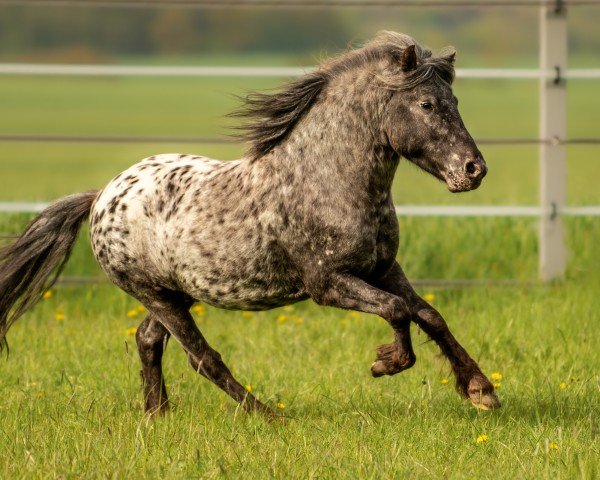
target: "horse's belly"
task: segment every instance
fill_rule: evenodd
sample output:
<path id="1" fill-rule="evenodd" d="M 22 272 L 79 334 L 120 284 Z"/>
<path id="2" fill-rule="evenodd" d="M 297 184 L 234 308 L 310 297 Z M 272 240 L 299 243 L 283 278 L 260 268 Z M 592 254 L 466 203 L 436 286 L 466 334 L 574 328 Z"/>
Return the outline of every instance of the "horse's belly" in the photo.
<path id="1" fill-rule="evenodd" d="M 221 308 L 249 310 L 263 310 L 289 304 L 307 298 L 306 294 L 303 290 L 299 281 L 292 275 L 287 276 L 284 272 L 270 273 L 274 271 L 266 265 L 264 269 L 253 271 L 242 267 L 239 258 L 232 258 L 230 262 L 223 265 L 201 262 L 197 265 L 191 264 L 186 266 L 178 271 L 177 282 L 181 289 L 195 299 Z"/>

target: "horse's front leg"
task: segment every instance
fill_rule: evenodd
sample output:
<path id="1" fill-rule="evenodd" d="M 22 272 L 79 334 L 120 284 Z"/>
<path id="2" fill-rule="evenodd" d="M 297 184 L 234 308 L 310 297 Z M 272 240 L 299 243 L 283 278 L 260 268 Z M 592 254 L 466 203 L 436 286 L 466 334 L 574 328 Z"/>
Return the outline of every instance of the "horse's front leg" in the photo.
<path id="1" fill-rule="evenodd" d="M 309 293 L 313 299 L 319 304 L 377 314 L 389 322 L 395 333 L 395 341 L 391 344 L 379 345 L 378 350 L 378 356 L 371 368 L 372 375 L 376 377 L 387 375 L 392 375 L 413 366 L 416 360 L 411 341 L 410 334 L 411 311 L 405 300 L 386 288 L 387 282 L 381 281 L 375 286 L 368 283 L 357 277 L 347 274 L 333 274 L 324 282 L 318 282 Z M 319 285 L 327 286 L 319 289 Z M 384 280 L 383 276 L 380 280 Z"/>
<path id="2" fill-rule="evenodd" d="M 416 357 L 413 350 L 410 329 L 412 315 L 410 309 L 410 298 L 408 298 L 407 307 L 398 317 L 393 320 L 390 324 L 394 331 L 394 341 L 389 344 L 382 344 L 377 347 L 377 357 L 371 367 L 371 372 L 374 377 L 379 377 L 385 375 L 393 375 L 412 367 L 416 361 Z M 396 267 L 401 268 L 395 261 L 395 265 L 384 274 L 374 278 L 372 282 L 373 286 L 407 300 L 404 280 L 410 289 L 407 279 L 402 280 L 398 274 Z"/>
<path id="3" fill-rule="evenodd" d="M 495 394 L 493 385 L 481 371 L 478 365 L 469 355 L 452 334 L 442 316 L 429 304 L 415 292 L 398 263 L 394 262 L 391 268 L 373 283 L 380 288 L 394 294 L 405 301 L 408 306 L 412 320 L 432 339 L 436 342 L 450 363 L 456 378 L 457 389 L 465 398 L 469 398 L 476 407 L 486 409 L 500 408 L 500 402 Z"/>

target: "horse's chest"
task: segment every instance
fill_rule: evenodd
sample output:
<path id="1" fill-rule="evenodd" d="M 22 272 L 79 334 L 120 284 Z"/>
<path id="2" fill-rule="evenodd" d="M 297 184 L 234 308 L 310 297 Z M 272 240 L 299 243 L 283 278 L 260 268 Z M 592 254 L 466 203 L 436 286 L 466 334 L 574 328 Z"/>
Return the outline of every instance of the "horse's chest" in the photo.
<path id="1" fill-rule="evenodd" d="M 381 221 L 379 215 L 362 215 L 352 220 L 335 224 L 327 224 L 309 225 L 293 237 L 294 246 L 291 250 L 295 252 L 294 259 L 304 270 L 309 270 L 315 273 L 325 274 L 329 271 L 349 271 L 361 276 L 367 275 L 376 268 L 382 257 L 388 255 L 386 248 L 382 248 L 380 234 Z"/>
<path id="2" fill-rule="evenodd" d="M 343 250 L 350 264 L 348 270 L 367 276 L 375 271 L 385 269 L 395 258 L 398 248 L 399 240 L 397 220 L 394 211 L 390 211 L 388 206 L 375 211 L 368 220 L 354 227 L 349 234 L 352 240 L 348 243 L 351 247 Z"/>

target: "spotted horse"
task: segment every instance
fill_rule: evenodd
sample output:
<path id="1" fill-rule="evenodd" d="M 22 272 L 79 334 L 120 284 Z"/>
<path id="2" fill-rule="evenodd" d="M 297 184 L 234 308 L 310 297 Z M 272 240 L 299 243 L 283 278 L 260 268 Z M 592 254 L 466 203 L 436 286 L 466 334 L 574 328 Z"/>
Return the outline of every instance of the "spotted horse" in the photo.
<path id="1" fill-rule="evenodd" d="M 379 346 L 371 371 L 374 377 L 399 373 L 416 363 L 409 330 L 412 321 L 437 343 L 452 367 L 458 392 L 479 408 L 490 409 L 501 406 L 492 384 L 453 335 L 441 315 L 413 290 L 396 258 L 399 242 L 398 223 L 390 189 L 400 159 L 411 162 L 444 182 L 452 193 L 476 189 L 488 171 L 482 155 L 462 122 L 452 90 L 455 53 L 449 50 L 435 56 L 407 35 L 384 31 L 373 41 L 328 60 L 273 94 L 251 93 L 237 115 L 246 119 L 242 135 L 249 145 L 246 155 L 237 161 L 223 162 L 195 155 L 165 154 L 148 157 L 115 177 L 101 190 L 70 195 L 53 203 L 31 222 L 23 234 L 0 252 L 0 338 L 6 345 L 6 332 L 16 319 L 36 302 L 57 277 L 68 258 L 80 226 L 89 216 L 91 243 L 95 257 L 110 280 L 145 306 L 148 313 L 135 334 L 141 359 L 145 406 L 149 413 L 164 412 L 169 407 L 161 363 L 167 339 L 174 337 L 186 351 L 192 367 L 249 410 L 276 415 L 235 380 L 222 358 L 201 333 L 188 310 L 197 301 L 227 309 L 266 310 L 309 298 L 318 304 L 376 314 L 388 321 L 394 333 L 393 342 Z"/>

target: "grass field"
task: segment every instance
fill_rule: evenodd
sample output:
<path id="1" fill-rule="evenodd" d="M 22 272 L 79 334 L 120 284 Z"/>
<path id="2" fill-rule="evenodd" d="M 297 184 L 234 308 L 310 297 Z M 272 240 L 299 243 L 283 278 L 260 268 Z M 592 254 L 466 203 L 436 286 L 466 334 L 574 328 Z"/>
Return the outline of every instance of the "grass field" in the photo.
<path id="1" fill-rule="evenodd" d="M 178 344 L 170 343 L 164 365 L 174 411 L 153 423 L 144 417 L 133 330 L 143 317 L 135 301 L 106 283 L 82 287 L 61 287 L 18 322 L 10 332 L 11 356 L 0 360 L 0 478 L 488 478 L 599 478 L 600 469 L 600 343 L 597 333 L 600 308 L 600 221 L 595 218 L 570 218 L 566 222 L 570 259 L 566 280 L 555 284 L 522 283 L 503 287 L 420 289 L 435 296 L 433 302 L 446 318 L 455 334 L 487 373 L 502 373 L 499 392 L 504 408 L 494 413 L 476 411 L 453 391 L 449 367 L 424 335 L 412 330 L 418 361 L 416 367 L 392 378 L 372 379 L 369 373 L 375 345 L 391 340 L 390 328 L 378 317 L 322 308 L 307 301 L 290 308 L 248 315 L 208 308 L 196 315 L 201 331 L 220 352 L 243 384 L 251 385 L 257 396 L 290 418 L 286 424 L 267 424 L 259 417 L 243 415 L 229 398 L 190 369 Z M 276 80 L 57 79 L 7 78 L 0 78 L 0 133 L 210 135 L 224 133 L 222 115 L 236 106 L 229 94 L 278 84 Z M 537 266 L 536 222 L 529 219 L 402 219 L 399 257 L 410 278 L 535 279 Z M 126 166 L 147 155 L 163 151 L 197 152 L 218 158 L 236 158 L 242 152 L 239 145 L 97 145 L 1 143 L 0 149 L 1 200 L 50 200 L 64 194 L 100 186 Z M 408 165 L 400 165 L 395 188 L 397 204 L 535 204 L 537 200 L 537 150 L 532 147 L 484 147 L 491 172 L 478 192 L 453 196 L 439 183 Z M 458 82 L 457 90 L 464 119 L 475 137 L 536 136 L 537 91 L 535 82 Z M 569 148 L 569 204 L 600 204 L 597 182 L 599 150 L 589 147 Z M 573 137 L 598 136 L 600 101 L 594 84 L 572 82 L 569 92 L 569 134 Z M 65 274 L 101 276 L 83 234 Z M 29 215 L 4 215 L 0 217 L 0 232 L 16 233 L 26 225 Z"/>

